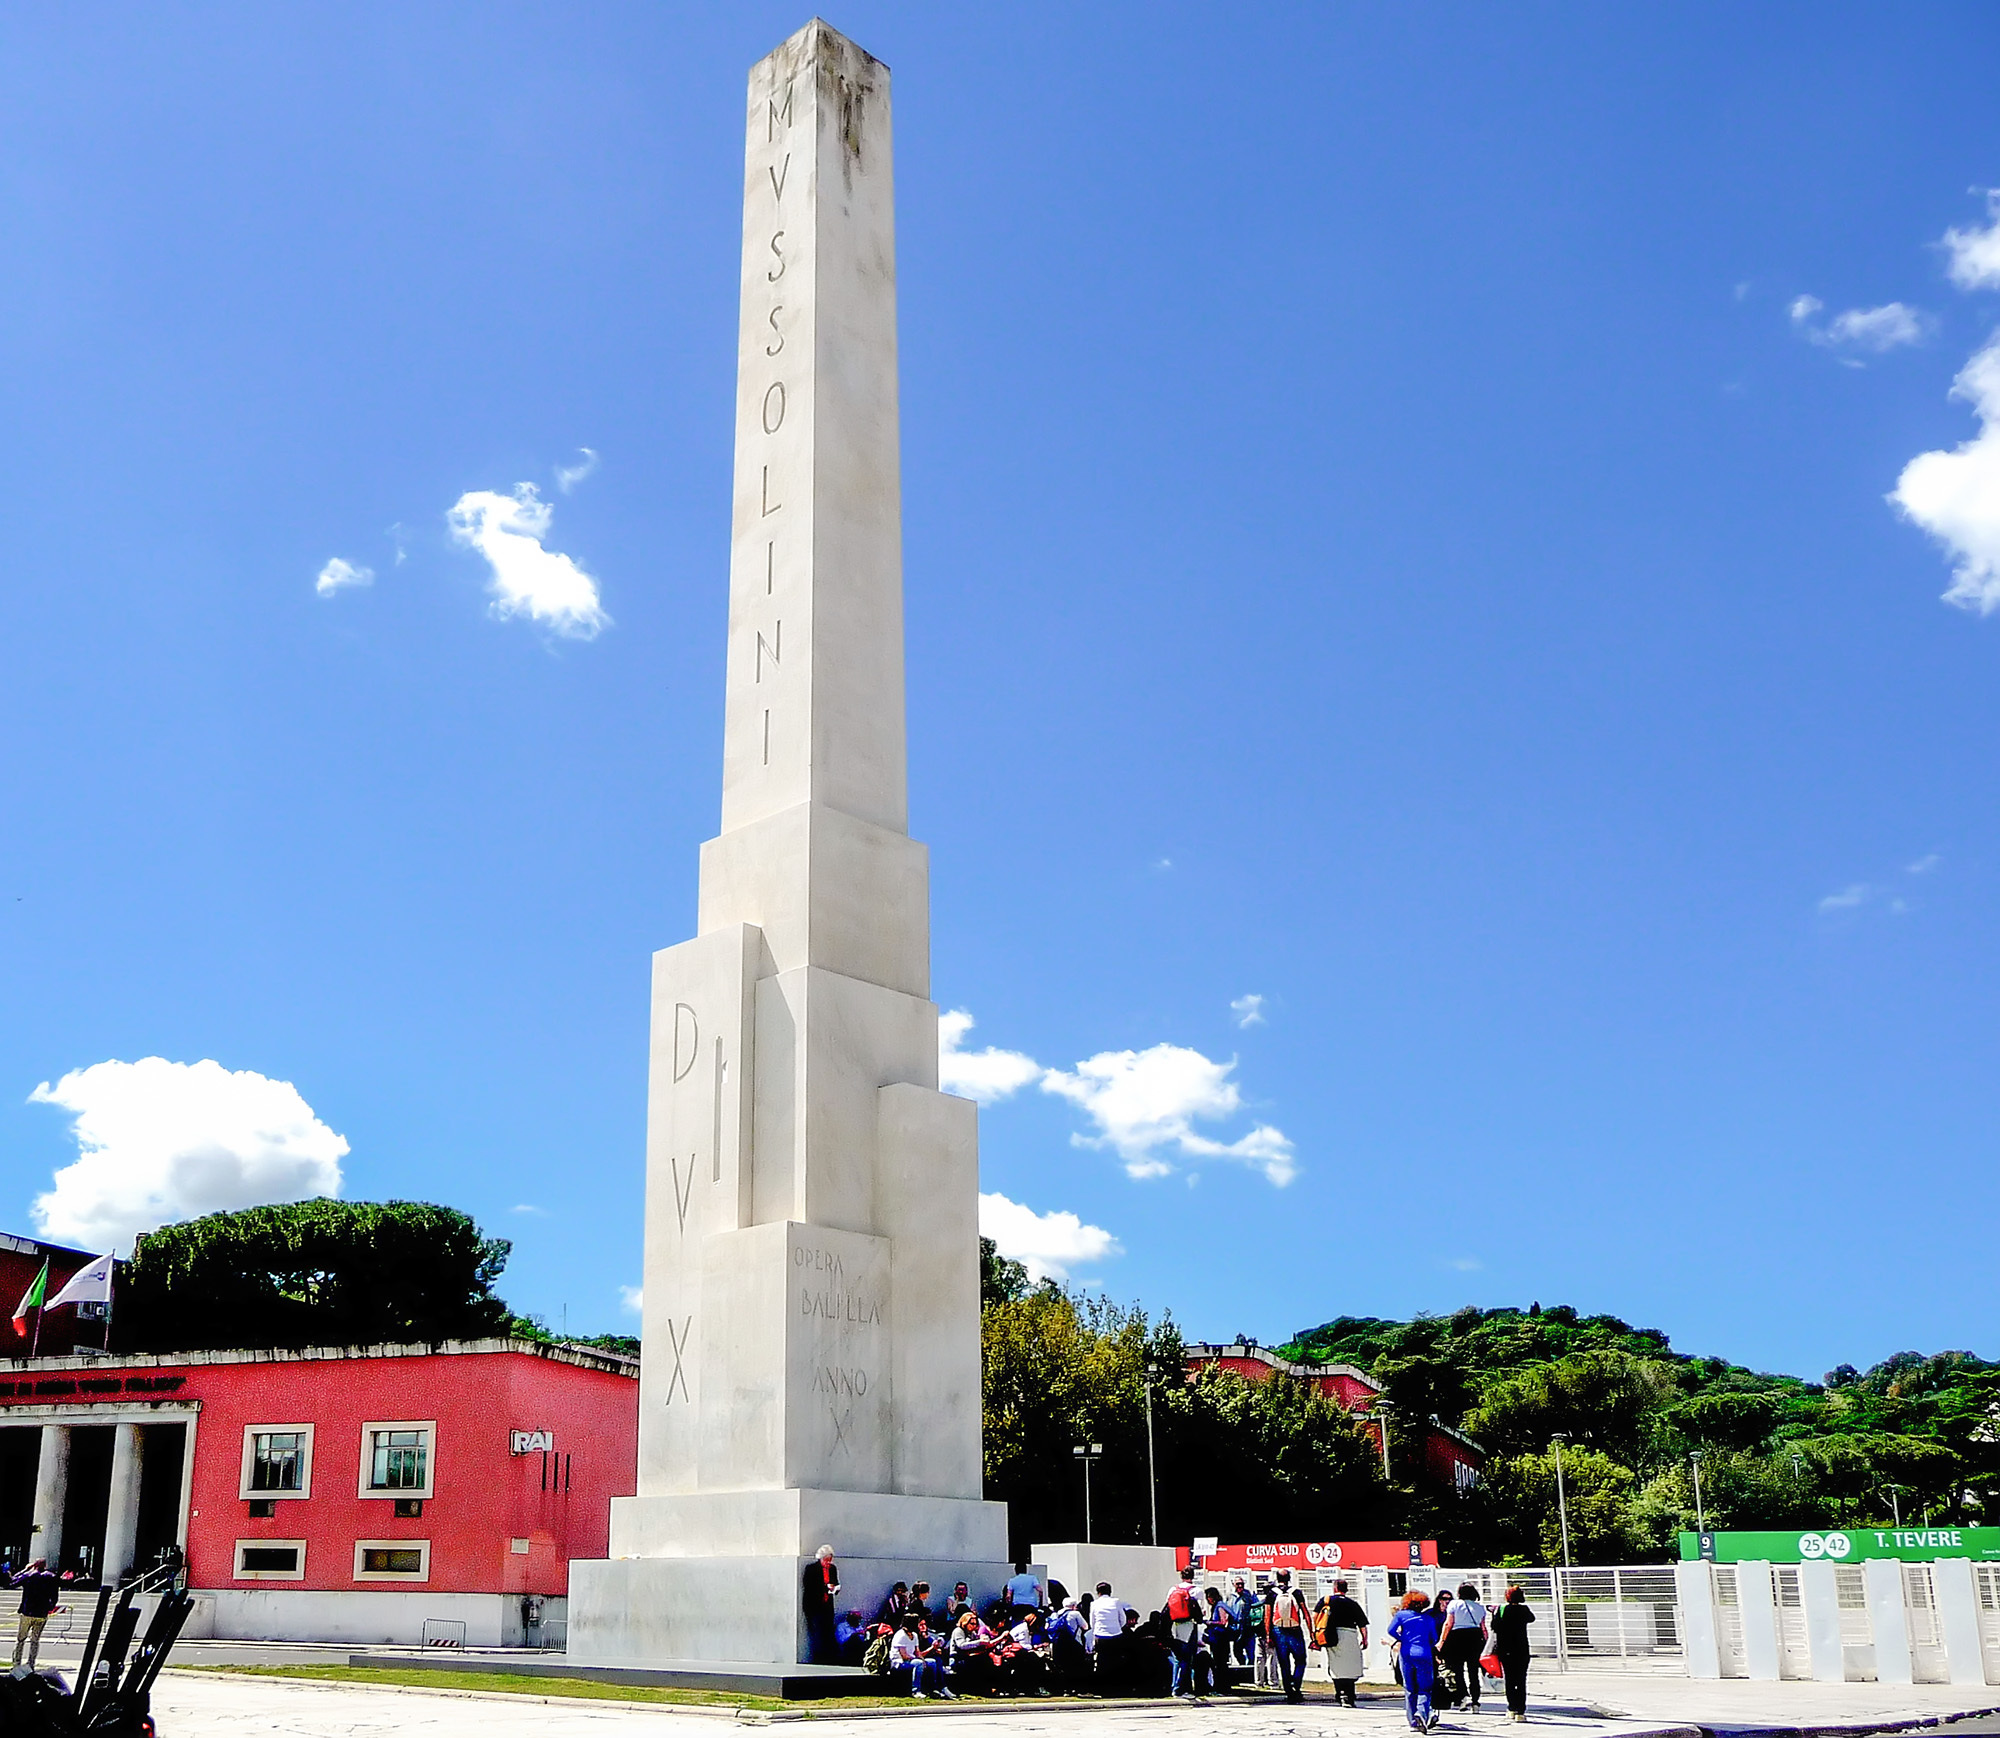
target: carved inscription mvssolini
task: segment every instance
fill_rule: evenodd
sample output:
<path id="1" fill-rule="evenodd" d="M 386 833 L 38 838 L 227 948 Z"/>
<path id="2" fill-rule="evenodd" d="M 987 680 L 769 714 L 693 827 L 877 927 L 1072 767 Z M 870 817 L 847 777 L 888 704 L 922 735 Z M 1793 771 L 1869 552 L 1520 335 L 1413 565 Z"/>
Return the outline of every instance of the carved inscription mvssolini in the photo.
<path id="1" fill-rule="evenodd" d="M 788 533 L 785 511 L 787 488 L 773 477 L 774 448 L 768 445 L 784 428 L 793 392 L 788 381 L 787 273 L 795 250 L 788 240 L 786 205 L 788 188 L 798 197 L 792 176 L 793 85 L 789 81 L 767 101 L 764 143 L 769 153 L 764 180 L 769 189 L 762 277 L 767 297 L 761 349 L 769 368 L 760 380 L 746 376 L 740 388 L 757 400 L 756 427 L 766 444 L 757 459 L 759 511 L 753 534 L 763 541 L 764 594 L 750 614 L 748 630 L 753 636 L 752 674 L 761 713 L 760 765 L 770 766 L 775 715 L 780 731 L 786 726 L 780 683 L 783 667 L 782 601 L 775 592 L 779 545 Z"/>

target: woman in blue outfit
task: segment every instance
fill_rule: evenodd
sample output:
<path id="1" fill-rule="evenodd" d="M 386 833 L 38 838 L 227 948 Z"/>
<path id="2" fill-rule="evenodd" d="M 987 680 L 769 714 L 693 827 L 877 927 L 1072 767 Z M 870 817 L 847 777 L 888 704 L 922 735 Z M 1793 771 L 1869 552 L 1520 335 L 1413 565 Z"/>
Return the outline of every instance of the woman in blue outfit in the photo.
<path id="1" fill-rule="evenodd" d="M 1438 1717 L 1431 1708 L 1431 1693 L 1434 1681 L 1437 1641 L 1437 1623 L 1429 1611 L 1429 1597 L 1418 1591 L 1408 1594 L 1386 1629 L 1399 1663 L 1409 1724 L 1413 1731 L 1426 1732 L 1438 1723 Z"/>

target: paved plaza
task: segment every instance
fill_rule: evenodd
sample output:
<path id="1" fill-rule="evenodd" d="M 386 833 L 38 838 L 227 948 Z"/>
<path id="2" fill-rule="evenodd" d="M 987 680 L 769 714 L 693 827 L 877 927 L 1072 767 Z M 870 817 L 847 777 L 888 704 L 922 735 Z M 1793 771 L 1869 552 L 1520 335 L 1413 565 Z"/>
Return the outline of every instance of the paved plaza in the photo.
<path id="1" fill-rule="evenodd" d="M 913 1704 L 908 1712 L 816 1713 L 806 1704 L 776 1715 L 341 1684 L 235 1678 L 169 1670 L 159 1681 L 154 1705 L 161 1738 L 228 1738 L 255 1733 L 340 1738 L 377 1733 L 415 1733 L 438 1738 L 609 1738 L 628 1732 L 712 1733 L 719 1723 L 783 1723 L 809 1718 L 816 1732 L 880 1736 L 884 1719 L 919 1720 L 933 1738 L 983 1731 L 1071 1738 L 1158 1731 L 1167 1726 L 1262 1735 L 1357 1733 L 1390 1738 L 1405 1730 L 1400 1699 L 1380 1690 L 1349 1713 L 1316 1696 L 1294 1708 L 1277 1700 L 1228 1697 L 1197 1708 L 1161 1701 L 1134 1704 L 1046 1703 Z M 1973 1687 L 1757 1683 L 1593 1674 L 1542 1678 L 1531 1699 L 1531 1725 L 1580 1737 L 1747 1729 L 1857 1730 L 1934 1721 L 2000 1707 L 2000 1689 Z M 1439 1730 L 1454 1736 L 1512 1730 L 1503 1715 L 1449 1716 Z"/>

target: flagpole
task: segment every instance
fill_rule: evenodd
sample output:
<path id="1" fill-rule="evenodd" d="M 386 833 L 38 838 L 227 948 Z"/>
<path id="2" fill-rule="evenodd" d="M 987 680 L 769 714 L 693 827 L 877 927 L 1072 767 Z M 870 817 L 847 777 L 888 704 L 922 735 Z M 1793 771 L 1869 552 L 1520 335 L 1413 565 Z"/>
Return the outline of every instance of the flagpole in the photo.
<path id="1" fill-rule="evenodd" d="M 106 1287 L 103 1344 L 104 1350 L 108 1354 L 114 1291 L 115 1256 L 106 1272 Z"/>

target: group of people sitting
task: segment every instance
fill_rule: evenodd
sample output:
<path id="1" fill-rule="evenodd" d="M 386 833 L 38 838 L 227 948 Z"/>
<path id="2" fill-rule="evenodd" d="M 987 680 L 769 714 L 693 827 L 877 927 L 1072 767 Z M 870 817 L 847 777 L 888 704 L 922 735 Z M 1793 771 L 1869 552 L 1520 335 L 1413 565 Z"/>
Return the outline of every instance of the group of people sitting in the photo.
<path id="1" fill-rule="evenodd" d="M 911 1697 L 953 1699 L 962 1694 L 1034 1695 L 1091 1690 L 1113 1694 L 1159 1694 L 1167 1682 L 1169 1653 L 1160 1612 L 1149 1625 L 1136 1608 L 1116 1598 L 1108 1581 L 1079 1597 L 1071 1597 L 1059 1581 L 1044 1587 L 1022 1563 L 999 1597 L 980 1610 L 961 1581 L 944 1600 L 934 1602 L 929 1582 L 895 1583 L 871 1618 L 858 1609 L 839 1616 L 832 1632 L 838 1660 L 882 1673 Z"/>
<path id="2" fill-rule="evenodd" d="M 920 1699 L 1088 1692 L 1198 1700 L 1248 1681 L 1281 1689 L 1288 1701 L 1301 1701 L 1308 1649 L 1319 1652 L 1337 1705 L 1356 1707 L 1369 1619 L 1341 1579 L 1314 1604 L 1292 1586 L 1288 1569 L 1253 1587 L 1234 1575 L 1228 1595 L 1215 1586 L 1199 1588 L 1194 1567 L 1183 1568 L 1160 1609 L 1148 1615 L 1116 1596 L 1108 1580 L 1077 1597 L 1053 1580 L 1045 1588 L 1022 1562 L 997 1598 L 980 1610 L 963 1580 L 943 1600 L 934 1600 L 929 1582 L 895 1583 L 872 1616 L 859 1609 L 834 1615 L 839 1576 L 829 1548 L 806 1570 L 806 1612 L 815 1660 L 860 1666 L 885 1676 L 898 1691 Z M 1421 1732 L 1436 1726 L 1439 1706 L 1479 1708 L 1483 1657 L 1496 1656 L 1494 1675 L 1505 1675 L 1509 1714 L 1525 1717 L 1526 1626 L 1535 1620 L 1518 1586 L 1490 1613 L 1470 1584 L 1436 1595 L 1409 1593 L 1385 1631 L 1412 1728 Z"/>

